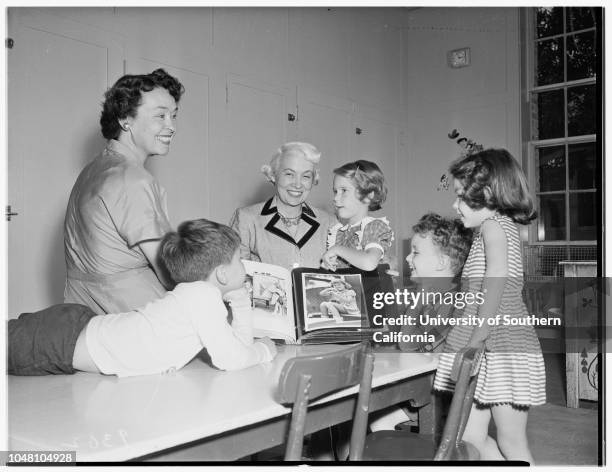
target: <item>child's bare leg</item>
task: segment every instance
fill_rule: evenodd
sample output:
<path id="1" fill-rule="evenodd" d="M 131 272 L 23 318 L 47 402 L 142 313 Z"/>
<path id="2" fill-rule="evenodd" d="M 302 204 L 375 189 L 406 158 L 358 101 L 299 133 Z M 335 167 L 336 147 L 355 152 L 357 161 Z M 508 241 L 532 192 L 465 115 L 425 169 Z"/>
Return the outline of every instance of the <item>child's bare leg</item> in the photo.
<path id="1" fill-rule="evenodd" d="M 334 305 L 340 314 L 344 314 L 348 313 L 348 311 L 344 305 L 338 303 Z"/>
<path id="2" fill-rule="evenodd" d="M 321 316 L 326 317 L 328 316 L 328 306 L 329 302 L 321 302 L 320 305 Z"/>
<path id="3" fill-rule="evenodd" d="M 329 302 L 329 311 L 333 317 L 337 322 L 339 322 L 343 321 L 343 319 L 340 314 L 340 310 L 343 310 L 344 308 L 341 304 L 334 302 Z"/>
<path id="4" fill-rule="evenodd" d="M 481 460 L 504 460 L 495 440 L 488 435 L 488 430 L 491 417 L 491 408 L 481 409 L 473 405 L 466 426 L 463 436 L 463 439 L 473 445 L 479 452 Z"/>
<path id="5" fill-rule="evenodd" d="M 528 410 L 519 410 L 509 405 L 501 405 L 492 407 L 492 414 L 497 430 L 497 442 L 501 451 L 507 460 L 519 460 L 526 461 L 533 465 L 533 457 L 530 452 L 526 433 L 528 413 Z"/>

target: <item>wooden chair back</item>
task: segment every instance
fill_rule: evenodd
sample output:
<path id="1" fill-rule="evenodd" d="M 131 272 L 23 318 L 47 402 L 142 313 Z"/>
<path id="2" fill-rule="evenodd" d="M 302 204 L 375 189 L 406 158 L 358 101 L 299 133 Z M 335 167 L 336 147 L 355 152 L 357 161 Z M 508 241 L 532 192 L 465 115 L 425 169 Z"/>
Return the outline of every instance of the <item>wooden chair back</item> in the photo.
<path id="1" fill-rule="evenodd" d="M 297 461 L 302 459 L 302 451 L 306 419 L 309 402 L 327 394 L 359 384 L 359 390 L 351 435 L 349 459 L 354 460 L 361 459 L 366 435 L 374 356 L 367 343 L 363 342 L 345 349 L 322 354 L 298 357 L 290 359 L 284 365 L 280 376 L 277 393 L 277 401 L 283 404 L 293 404 L 292 413 L 284 459 L 288 461 Z"/>
<path id="2" fill-rule="evenodd" d="M 474 460 L 477 452 L 473 446 L 461 440 L 472 407 L 479 365 L 479 359 L 482 351 L 475 348 L 470 348 L 457 353 L 451 374 L 451 378 L 455 382 L 455 389 L 446 421 L 443 430 L 441 440 L 437 448 L 434 460 L 440 461 L 449 460 Z"/>

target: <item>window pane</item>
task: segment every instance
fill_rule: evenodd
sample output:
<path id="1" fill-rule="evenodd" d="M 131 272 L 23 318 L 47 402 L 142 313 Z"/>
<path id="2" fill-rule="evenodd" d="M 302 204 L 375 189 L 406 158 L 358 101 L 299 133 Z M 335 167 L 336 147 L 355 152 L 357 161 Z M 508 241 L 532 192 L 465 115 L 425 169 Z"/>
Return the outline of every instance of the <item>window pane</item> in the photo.
<path id="1" fill-rule="evenodd" d="M 568 88 L 568 136 L 573 136 L 591 134 L 595 134 L 595 85 L 581 86 Z"/>
<path id="2" fill-rule="evenodd" d="M 564 81 L 563 77 L 563 38 L 557 38 L 554 39 L 537 42 L 537 85 L 544 85 L 558 83 Z"/>
<path id="3" fill-rule="evenodd" d="M 590 32 L 567 36 L 567 81 L 593 77 L 595 76 L 596 58 L 595 53 L 595 32 Z"/>
<path id="4" fill-rule="evenodd" d="M 537 37 L 540 38 L 563 33 L 563 9 L 559 7 L 552 8 L 551 7 L 536 8 L 537 16 L 536 21 Z"/>
<path id="5" fill-rule="evenodd" d="M 592 189 L 596 188 L 595 175 L 596 170 L 595 165 L 595 143 L 581 143 L 568 146 L 569 174 L 569 189 Z"/>
<path id="6" fill-rule="evenodd" d="M 563 89 L 543 92 L 537 94 L 537 118 L 538 120 L 536 134 L 532 139 L 544 139 L 564 137 L 565 133 L 564 124 L 564 91 L 563 93 Z"/>
<path id="7" fill-rule="evenodd" d="M 566 21 L 567 31 L 575 31 L 588 28 L 595 26 L 595 8 L 566 8 Z"/>
<path id="8" fill-rule="evenodd" d="M 538 148 L 538 168 L 539 176 L 538 180 L 539 184 L 538 191 L 543 192 L 548 191 L 565 190 L 566 183 L 565 180 L 565 146 L 555 146 L 555 147 Z"/>
<path id="9" fill-rule="evenodd" d="M 538 240 L 543 241 L 566 240 L 565 215 L 565 194 L 559 195 L 539 195 L 540 207 L 538 225 Z"/>
<path id="10" fill-rule="evenodd" d="M 579 193 L 570 194 L 570 240 L 594 240 L 597 238 L 596 227 L 596 213 L 597 209 L 595 197 L 597 197 L 595 192 Z"/>

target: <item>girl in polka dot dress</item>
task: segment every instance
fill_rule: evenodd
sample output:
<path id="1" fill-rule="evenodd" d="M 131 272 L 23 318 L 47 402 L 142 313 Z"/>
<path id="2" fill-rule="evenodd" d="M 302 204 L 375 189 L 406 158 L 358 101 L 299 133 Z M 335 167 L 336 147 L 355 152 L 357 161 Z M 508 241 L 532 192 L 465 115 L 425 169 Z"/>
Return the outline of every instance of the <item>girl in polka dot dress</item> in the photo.
<path id="1" fill-rule="evenodd" d="M 375 163 L 363 160 L 348 163 L 334 170 L 333 192 L 336 215 L 341 222 L 330 228 L 328 236 L 328 249 L 322 258 L 322 266 L 333 271 L 339 268 L 353 267 L 368 271 L 374 270 L 380 263 L 385 261 L 385 256 L 391 246 L 394 235 L 387 219 L 369 216 L 369 212 L 379 210 L 386 199 L 387 189 L 384 183 L 384 175 Z"/>

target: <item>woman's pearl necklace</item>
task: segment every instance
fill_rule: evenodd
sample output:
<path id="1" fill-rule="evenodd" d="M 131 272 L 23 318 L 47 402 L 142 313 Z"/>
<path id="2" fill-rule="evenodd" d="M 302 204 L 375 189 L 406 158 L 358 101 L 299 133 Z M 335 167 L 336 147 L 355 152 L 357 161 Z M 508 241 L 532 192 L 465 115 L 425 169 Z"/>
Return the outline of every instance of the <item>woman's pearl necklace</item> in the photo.
<path id="1" fill-rule="evenodd" d="M 300 210 L 300 214 L 295 217 L 287 217 L 285 216 L 277 210 L 277 212 L 283 225 L 288 228 L 292 226 L 297 226 L 302 216 L 302 212 Z"/>

